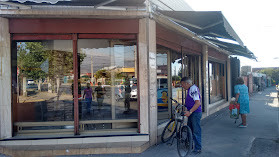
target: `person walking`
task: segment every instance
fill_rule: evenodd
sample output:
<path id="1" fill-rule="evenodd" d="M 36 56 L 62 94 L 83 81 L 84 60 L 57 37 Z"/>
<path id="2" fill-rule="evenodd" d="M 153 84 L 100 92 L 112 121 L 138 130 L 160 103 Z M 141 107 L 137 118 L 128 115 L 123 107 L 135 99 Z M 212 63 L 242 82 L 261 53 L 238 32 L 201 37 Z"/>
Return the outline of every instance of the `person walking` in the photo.
<path id="1" fill-rule="evenodd" d="M 240 104 L 240 110 L 239 112 L 241 116 L 242 122 L 238 127 L 242 128 L 246 128 L 247 127 L 247 123 L 246 119 L 247 115 L 248 114 L 250 113 L 249 104 L 249 95 L 248 88 L 244 83 L 244 81 L 242 77 L 238 77 L 236 80 L 236 84 L 238 85 L 235 85 L 234 89 L 236 96 L 236 100 L 234 100 Z"/>
<path id="2" fill-rule="evenodd" d="M 103 87 L 102 88 L 102 84 L 99 82 L 98 81 L 98 85 L 95 89 L 95 90 L 94 94 L 96 92 L 97 93 L 96 98 L 97 98 L 98 108 L 99 112 L 100 112 L 103 105 L 104 97 L 106 89 Z"/>
<path id="3" fill-rule="evenodd" d="M 187 110 L 184 115 L 188 117 L 188 121 L 187 124 L 191 129 L 193 134 L 193 140 L 195 144 L 193 154 L 200 154 L 201 152 L 202 147 L 201 142 L 201 124 L 200 126 L 202 114 L 201 101 L 200 93 L 198 87 L 194 84 L 193 84 L 191 79 L 187 77 L 183 77 L 181 80 L 181 86 L 185 89 L 187 90 L 187 94 L 185 102 L 185 107 L 186 105 Z"/>
<path id="4" fill-rule="evenodd" d="M 124 113 L 128 113 L 130 110 L 130 103 L 131 91 L 130 82 L 128 78 L 126 78 L 125 85 L 125 98 L 124 103 L 125 109 Z"/>
<path id="5" fill-rule="evenodd" d="M 87 114 L 90 114 L 91 106 L 92 99 L 92 95 L 93 91 L 91 87 L 90 89 L 90 83 L 87 83 L 87 88 L 84 89 L 83 100 L 85 97 L 85 101 L 87 105 L 86 107 L 87 111 Z"/>

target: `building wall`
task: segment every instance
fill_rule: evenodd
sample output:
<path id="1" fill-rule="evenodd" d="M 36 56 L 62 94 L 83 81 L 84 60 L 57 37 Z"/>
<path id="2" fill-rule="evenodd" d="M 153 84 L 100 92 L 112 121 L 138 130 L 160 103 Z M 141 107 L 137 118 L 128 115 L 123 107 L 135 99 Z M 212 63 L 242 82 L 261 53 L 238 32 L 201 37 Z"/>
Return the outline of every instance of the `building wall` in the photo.
<path id="1" fill-rule="evenodd" d="M 0 102 L 0 139 L 12 137 L 11 125 L 12 123 L 11 114 L 11 64 L 10 41 L 9 26 L 8 19 L 2 18 L 0 16 L 0 69 L 0 97 L 1 95 Z"/>

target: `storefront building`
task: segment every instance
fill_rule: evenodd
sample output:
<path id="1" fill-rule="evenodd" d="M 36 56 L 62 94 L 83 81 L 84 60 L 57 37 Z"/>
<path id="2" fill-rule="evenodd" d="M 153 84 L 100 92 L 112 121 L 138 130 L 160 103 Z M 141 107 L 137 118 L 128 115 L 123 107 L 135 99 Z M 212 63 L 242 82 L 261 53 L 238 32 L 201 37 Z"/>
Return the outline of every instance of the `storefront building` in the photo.
<path id="1" fill-rule="evenodd" d="M 28 156 L 119 153 L 139 153 L 157 143 L 162 129 L 172 114 L 170 96 L 184 104 L 185 92 L 180 86 L 180 79 L 185 76 L 192 78 L 194 82 L 200 89 L 202 97 L 203 118 L 227 106 L 231 98 L 231 79 L 230 55 L 234 54 L 254 58 L 238 46 L 232 48 L 237 49 L 242 53 L 228 51 L 232 46 L 223 47 L 218 45 L 218 41 L 213 41 L 199 35 L 192 30 L 186 29 L 184 24 L 190 22 L 179 18 L 181 13 L 187 16 L 187 12 L 158 11 L 154 6 L 161 7 L 150 1 L 122 1 L 111 2 L 111 8 L 96 9 L 97 4 L 104 8 L 110 3 L 94 4 L 95 9 L 75 5 L 73 1 L 69 7 L 58 6 L 59 2 L 51 7 L 27 2 L 22 4 L 8 2 L 4 4 L 16 8 L 0 10 L 0 40 L 1 67 L 0 78 L 0 115 L 0 153 L 16 156 L 24 155 Z M 124 2 L 130 6 L 123 10 L 113 10 L 115 5 L 123 7 Z"/>

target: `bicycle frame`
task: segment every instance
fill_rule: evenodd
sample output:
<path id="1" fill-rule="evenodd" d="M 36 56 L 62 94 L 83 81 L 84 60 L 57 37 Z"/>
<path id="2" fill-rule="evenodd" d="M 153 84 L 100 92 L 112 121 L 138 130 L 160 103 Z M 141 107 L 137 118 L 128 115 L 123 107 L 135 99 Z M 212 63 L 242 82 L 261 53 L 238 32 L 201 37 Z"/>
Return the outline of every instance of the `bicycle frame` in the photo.
<path id="1" fill-rule="evenodd" d="M 174 110 L 175 114 L 175 118 L 174 116 L 175 122 L 174 121 L 175 128 L 174 128 L 176 131 L 175 136 L 173 138 L 171 143 L 170 143 L 172 146 L 174 139 L 175 138 L 180 138 L 180 135 L 179 134 L 181 129 L 184 125 L 184 121 L 185 117 L 184 112 L 186 108 L 181 104 L 179 103 L 175 100 L 171 98 L 169 98 L 173 101 L 177 104 L 177 105 Z M 181 117 L 183 118 L 180 118 Z"/>

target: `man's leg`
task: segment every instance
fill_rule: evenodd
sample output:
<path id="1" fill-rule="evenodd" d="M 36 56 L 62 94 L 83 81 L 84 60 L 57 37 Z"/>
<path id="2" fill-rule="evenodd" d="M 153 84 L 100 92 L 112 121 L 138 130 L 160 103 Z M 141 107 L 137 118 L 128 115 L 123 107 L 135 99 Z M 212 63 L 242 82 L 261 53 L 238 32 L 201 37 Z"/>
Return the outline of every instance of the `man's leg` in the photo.
<path id="1" fill-rule="evenodd" d="M 92 98 L 86 98 L 86 104 L 87 102 L 86 110 L 87 108 L 87 113 L 90 113 L 91 107 Z"/>
<path id="2" fill-rule="evenodd" d="M 200 123 L 202 115 L 202 113 L 200 112 L 193 112 L 191 116 L 193 117 L 191 117 L 191 121 L 192 129 L 191 127 L 193 134 L 193 140 L 195 144 L 195 151 L 198 151 L 202 149 L 201 142 L 201 128 Z"/>

